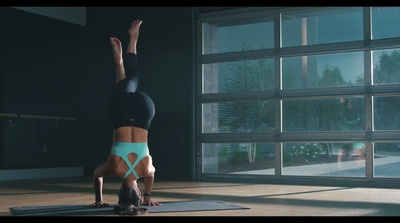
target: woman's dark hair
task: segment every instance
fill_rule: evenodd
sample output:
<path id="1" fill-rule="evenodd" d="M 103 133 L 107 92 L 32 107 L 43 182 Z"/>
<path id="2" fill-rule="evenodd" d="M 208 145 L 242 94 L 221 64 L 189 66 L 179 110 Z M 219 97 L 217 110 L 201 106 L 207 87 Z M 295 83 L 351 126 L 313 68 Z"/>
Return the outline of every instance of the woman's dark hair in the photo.
<path id="1" fill-rule="evenodd" d="M 132 187 L 124 185 L 122 185 L 119 194 L 119 200 L 118 204 L 120 205 L 114 207 L 114 212 L 121 215 L 141 215 L 146 214 L 148 213 L 148 209 L 144 208 L 138 208 L 141 204 L 140 196 L 140 192 L 137 187 Z"/>
<path id="2" fill-rule="evenodd" d="M 137 187 L 133 187 L 122 185 L 122 186 L 119 193 L 119 200 L 118 204 L 123 207 L 132 205 L 136 207 L 139 207 L 141 204 L 140 193 Z"/>

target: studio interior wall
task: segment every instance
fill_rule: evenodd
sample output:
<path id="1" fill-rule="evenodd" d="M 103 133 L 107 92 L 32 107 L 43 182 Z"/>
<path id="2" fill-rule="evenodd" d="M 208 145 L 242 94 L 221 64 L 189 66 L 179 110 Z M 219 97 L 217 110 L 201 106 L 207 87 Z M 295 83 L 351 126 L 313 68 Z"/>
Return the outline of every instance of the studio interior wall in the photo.
<path id="1" fill-rule="evenodd" d="M 109 38 L 113 36 L 118 37 L 126 48 L 128 37 L 127 31 L 132 20 L 139 19 L 143 20 L 138 46 L 139 68 L 141 72 L 139 90 L 147 93 L 155 101 L 156 113 L 149 132 L 149 146 L 156 170 L 156 179 L 191 179 L 193 170 L 191 161 L 192 153 L 192 97 L 193 55 L 192 9 L 188 7 L 86 7 L 86 26 L 77 25 L 6 7 L 1 7 L 0 29 L 7 35 L 1 35 L 0 102 L 0 113 L 12 113 L 77 117 L 79 121 L 63 121 L 55 129 L 53 121 L 19 119 L 10 127 L 7 119 L 1 118 L 0 135 L 1 169 L 77 166 L 84 166 L 85 175 L 90 175 L 99 164 L 106 161 L 112 142 L 112 129 L 107 110 L 107 104 L 115 83 L 115 68 Z"/>

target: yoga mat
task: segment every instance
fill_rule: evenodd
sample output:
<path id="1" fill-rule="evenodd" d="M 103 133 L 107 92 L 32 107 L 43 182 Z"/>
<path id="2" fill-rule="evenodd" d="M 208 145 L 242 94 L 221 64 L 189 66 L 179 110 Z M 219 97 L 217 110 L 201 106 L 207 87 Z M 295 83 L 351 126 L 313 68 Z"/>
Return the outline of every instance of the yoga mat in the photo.
<path id="1" fill-rule="evenodd" d="M 111 204 L 110 207 L 100 208 L 88 208 L 87 205 L 67 205 L 45 206 L 16 207 L 9 208 L 11 215 L 16 216 L 71 216 L 94 215 L 114 215 L 113 209 L 116 204 Z M 207 200 L 203 201 L 193 201 L 171 202 L 162 202 L 162 206 L 141 206 L 148 209 L 149 213 L 174 212 L 208 211 L 225 210 L 229 210 L 250 209 L 245 207 L 217 200 Z"/>

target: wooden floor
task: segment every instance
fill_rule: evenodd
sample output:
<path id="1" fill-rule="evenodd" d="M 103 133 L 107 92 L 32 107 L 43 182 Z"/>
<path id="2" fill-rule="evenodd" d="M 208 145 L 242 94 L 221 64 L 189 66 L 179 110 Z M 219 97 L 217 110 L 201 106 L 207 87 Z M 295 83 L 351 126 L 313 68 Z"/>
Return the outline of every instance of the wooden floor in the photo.
<path id="1" fill-rule="evenodd" d="M 199 182 L 156 182 L 153 191 L 153 200 L 158 202 L 200 200 L 219 200 L 251 208 L 244 210 L 185 212 L 163 213 L 150 213 L 144 216 L 400 216 L 400 189 L 376 188 L 340 187 L 328 186 L 308 186 L 265 184 L 231 183 Z M 90 176 L 73 178 L 15 181 L 6 181 L 0 182 L 0 216 L 10 216 L 9 208 L 20 206 L 34 206 L 88 204 L 94 203 L 94 195 Z M 105 202 L 112 203 L 117 203 L 120 184 L 120 180 L 106 178 L 103 191 Z M 142 190 L 144 185 L 140 182 L 139 186 Z"/>

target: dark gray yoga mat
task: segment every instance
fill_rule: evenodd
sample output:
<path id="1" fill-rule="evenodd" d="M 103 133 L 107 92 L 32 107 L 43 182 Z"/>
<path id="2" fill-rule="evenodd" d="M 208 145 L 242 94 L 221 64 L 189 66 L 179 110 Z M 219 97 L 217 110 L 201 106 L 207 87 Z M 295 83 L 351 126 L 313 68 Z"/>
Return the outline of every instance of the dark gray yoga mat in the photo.
<path id="1" fill-rule="evenodd" d="M 113 209 L 116 204 L 111 204 L 110 207 L 100 208 L 88 208 L 87 205 L 68 205 L 46 206 L 15 207 L 9 208 L 11 215 L 16 216 L 79 216 L 88 215 L 86 216 L 95 215 L 114 215 Z M 217 200 L 207 200 L 203 201 L 193 201 L 171 202 L 163 202 L 161 206 L 141 206 L 148 209 L 149 213 L 174 212 L 208 211 L 221 210 L 229 210 L 250 209 L 245 207 L 221 201 Z"/>

